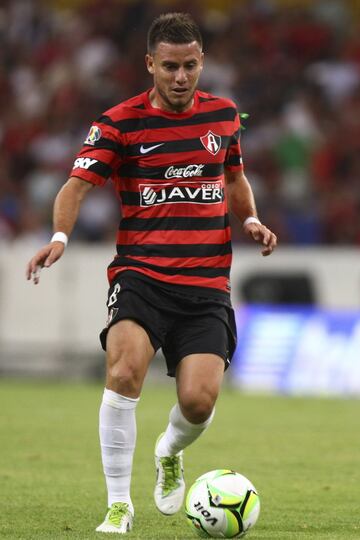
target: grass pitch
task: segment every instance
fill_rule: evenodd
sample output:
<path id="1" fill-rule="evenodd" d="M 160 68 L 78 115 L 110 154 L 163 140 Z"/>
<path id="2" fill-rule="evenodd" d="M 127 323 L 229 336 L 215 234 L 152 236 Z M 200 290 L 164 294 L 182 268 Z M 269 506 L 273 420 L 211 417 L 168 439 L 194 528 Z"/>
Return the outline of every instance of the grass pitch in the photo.
<path id="1" fill-rule="evenodd" d="M 188 488 L 199 474 L 217 468 L 232 468 L 249 477 L 259 491 L 262 507 L 259 522 L 248 535 L 249 540 L 295 539 L 360 539 L 360 432 L 359 427 L 360 401 L 247 396 L 225 388 L 218 403 L 214 422 L 206 434 L 185 452 L 185 471 Z M 13 540 L 100 539 L 106 535 L 92 532 L 105 516 L 106 504 L 105 491 L 98 446 L 97 419 L 102 387 L 98 385 L 1 381 L 0 390 L 0 538 Z M 132 495 L 136 510 L 134 530 L 125 538 L 145 540 L 181 540 L 197 538 L 188 526 L 182 512 L 172 517 L 161 516 L 155 508 L 152 497 L 154 477 L 153 448 L 156 437 L 165 427 L 169 410 L 176 398 L 173 386 L 149 386 L 145 387 L 138 409 L 138 443 L 134 462 Z"/>

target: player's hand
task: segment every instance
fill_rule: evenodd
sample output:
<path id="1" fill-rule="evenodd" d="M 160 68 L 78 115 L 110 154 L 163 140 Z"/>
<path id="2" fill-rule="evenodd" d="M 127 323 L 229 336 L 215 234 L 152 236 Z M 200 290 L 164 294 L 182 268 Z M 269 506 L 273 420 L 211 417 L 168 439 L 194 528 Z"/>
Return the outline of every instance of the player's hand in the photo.
<path id="1" fill-rule="evenodd" d="M 246 225 L 245 224 L 244 229 L 245 233 L 252 237 L 256 242 L 261 243 L 264 247 L 261 252 L 263 256 L 267 256 L 271 254 L 277 244 L 277 236 L 265 226 L 262 224 L 254 223 L 250 223 Z"/>
<path id="2" fill-rule="evenodd" d="M 38 251 L 36 254 L 29 262 L 26 269 L 26 276 L 27 280 L 32 280 L 35 285 L 39 283 L 40 277 L 40 272 L 43 267 L 49 267 L 61 257 L 65 249 L 65 246 L 63 242 L 56 241 L 48 244 Z"/>

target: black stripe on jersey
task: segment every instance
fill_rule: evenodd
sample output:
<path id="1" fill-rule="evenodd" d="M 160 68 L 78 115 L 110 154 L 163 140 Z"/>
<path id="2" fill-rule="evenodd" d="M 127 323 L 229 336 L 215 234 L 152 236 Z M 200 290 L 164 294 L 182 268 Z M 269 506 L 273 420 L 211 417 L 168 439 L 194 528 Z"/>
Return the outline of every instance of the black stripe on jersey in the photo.
<path id="1" fill-rule="evenodd" d="M 229 226 L 229 217 L 227 213 L 223 216 L 211 217 L 171 217 L 149 218 L 123 218 L 120 223 L 119 230 L 136 231 L 169 230 L 189 230 L 193 231 L 200 230 L 218 230 Z"/>
<path id="2" fill-rule="evenodd" d="M 199 137 L 191 139 L 182 139 L 170 141 L 152 141 L 151 143 L 147 143 L 147 146 L 154 146 L 159 145 L 159 147 L 155 149 L 151 152 L 152 155 L 157 154 L 177 153 L 204 150 L 204 147 Z M 127 155 L 130 156 L 137 156 L 142 154 L 140 150 L 143 144 L 136 144 L 134 145 L 130 145 L 126 147 Z M 221 148 L 226 149 L 228 148 L 230 141 L 230 136 L 221 136 Z M 204 135 L 206 134 L 204 131 Z"/>
<path id="3" fill-rule="evenodd" d="M 239 141 L 241 133 L 240 130 L 240 129 L 233 133 L 233 134 L 230 139 L 229 143 L 229 147 L 233 145 L 237 145 Z"/>
<path id="4" fill-rule="evenodd" d="M 240 155 L 235 154 L 230 156 L 226 159 L 225 165 L 228 166 L 237 166 L 242 164 L 242 159 Z"/>
<path id="5" fill-rule="evenodd" d="M 113 172 L 113 171 L 112 167 L 107 164 L 100 161 L 98 161 L 98 162 L 91 166 L 90 166 L 88 170 L 92 171 L 101 176 L 105 178 L 108 178 Z"/>
<path id="6" fill-rule="evenodd" d="M 118 172 L 120 177 L 132 178 L 153 179 L 162 180 L 166 181 L 165 173 L 169 169 L 170 165 L 165 167 L 142 167 L 136 166 L 136 163 L 127 163 L 120 166 Z M 188 181 L 193 181 L 194 178 L 209 178 L 221 176 L 224 171 L 224 163 L 213 163 L 211 164 L 204 164 L 202 171 L 201 177 L 197 176 L 187 178 Z M 176 169 L 186 168 L 189 164 L 181 164 L 176 163 L 175 168 Z"/>
<path id="7" fill-rule="evenodd" d="M 122 133 L 126 133 L 139 131 L 147 129 L 153 129 L 177 127 L 196 125 L 204 123 L 228 121 L 233 121 L 237 113 L 236 109 L 233 107 L 227 107 L 209 112 L 197 113 L 190 117 L 177 119 L 167 118 L 163 116 L 149 116 L 142 118 L 132 118 L 116 121 L 105 115 L 101 117 L 98 121 L 104 124 L 109 125 L 117 129 Z"/>
<path id="8" fill-rule="evenodd" d="M 143 109 L 141 110 L 145 109 L 145 104 L 143 103 L 140 104 L 135 106 L 132 106 L 136 109 Z"/>
<path id="9" fill-rule="evenodd" d="M 208 257 L 226 255 L 232 253 L 231 244 L 230 241 L 223 244 L 146 244 L 142 245 L 138 244 L 122 245 L 124 244 L 117 244 L 117 251 L 118 255 L 129 256 L 158 257 L 177 258 L 182 257 L 186 258 L 191 257 L 199 258 L 199 263 L 202 257 Z"/>
<path id="10" fill-rule="evenodd" d="M 146 118 L 142 117 L 134 118 L 118 121 L 113 121 L 108 115 L 103 115 L 95 122 L 107 125 L 121 132 L 122 133 L 126 133 L 130 132 L 135 131 L 145 130 L 148 126 L 145 124 Z M 135 127 L 135 129 L 131 129 L 131 127 Z"/>
<path id="11" fill-rule="evenodd" d="M 176 267 L 162 267 L 139 261 L 130 258 L 119 256 L 121 257 L 116 257 L 109 267 L 129 266 L 136 267 L 147 268 L 166 275 L 176 275 L 191 276 L 215 278 L 216 277 L 229 277 L 230 267 L 219 267 L 215 268 L 207 267 L 194 267 L 190 268 Z"/>
<path id="12" fill-rule="evenodd" d="M 91 145 L 89 144 L 84 143 L 85 147 L 101 149 L 109 150 L 115 152 L 121 156 L 125 156 L 125 150 L 124 146 L 120 143 L 116 141 L 103 137 L 101 137 L 96 143 Z"/>
<path id="13" fill-rule="evenodd" d="M 91 165 L 86 167 L 77 165 L 76 164 L 77 161 L 83 159 L 90 159 L 88 158 L 77 158 L 77 159 L 74 164 L 74 169 L 78 168 L 87 170 L 95 173 L 98 175 L 107 179 L 113 173 L 113 169 L 107 164 L 100 161 L 97 161 Z"/>

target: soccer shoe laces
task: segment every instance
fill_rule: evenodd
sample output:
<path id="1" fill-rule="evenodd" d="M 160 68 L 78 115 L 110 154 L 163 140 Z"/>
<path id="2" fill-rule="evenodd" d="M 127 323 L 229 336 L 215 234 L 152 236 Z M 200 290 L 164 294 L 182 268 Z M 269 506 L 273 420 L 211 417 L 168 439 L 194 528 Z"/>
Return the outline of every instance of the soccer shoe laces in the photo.
<path id="1" fill-rule="evenodd" d="M 179 486 L 179 481 L 181 478 L 181 472 L 180 459 L 178 456 L 174 455 L 175 456 L 163 457 L 160 458 L 160 463 L 164 474 L 162 482 L 163 493 L 165 497 L 166 496 Z"/>
<path id="2" fill-rule="evenodd" d="M 116 527 L 119 527 L 121 523 L 122 519 L 127 513 L 129 511 L 129 507 L 127 503 L 126 503 L 118 502 L 120 503 L 115 503 L 111 506 L 107 520 L 110 523 Z"/>

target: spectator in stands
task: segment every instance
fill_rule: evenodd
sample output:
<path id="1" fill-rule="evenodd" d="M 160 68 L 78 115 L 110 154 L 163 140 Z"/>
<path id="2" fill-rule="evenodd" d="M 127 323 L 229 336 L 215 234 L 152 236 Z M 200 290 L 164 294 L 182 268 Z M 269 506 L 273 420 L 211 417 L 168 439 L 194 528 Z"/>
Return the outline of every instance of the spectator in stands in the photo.
<path id="1" fill-rule="evenodd" d="M 241 110 L 250 114 L 243 136 L 242 144 L 247 157 L 247 167 L 261 212 L 267 222 L 281 234 L 282 243 L 309 244 L 319 243 L 360 244 L 359 211 L 360 207 L 359 178 L 360 104 L 360 56 L 359 21 L 350 10 L 350 4 L 334 0 L 325 0 L 299 8 L 285 9 L 268 2 L 234 3 L 231 9 L 204 9 L 204 3 L 192 2 L 191 9 L 203 32 L 208 60 L 204 67 L 202 88 L 234 99 Z M 0 146 L 1 177 L 0 200 L 0 236 L 8 242 L 29 235 L 34 239 L 48 236 L 53 195 L 61 181 L 65 181 L 74 153 L 85 138 L 89 122 L 106 108 L 143 90 L 152 83 L 143 77 L 143 37 L 150 22 L 161 10 L 156 2 L 121 2 L 94 0 L 83 4 L 76 2 L 72 9 L 62 10 L 35 0 L 3 1 L 0 8 Z M 100 211 L 88 203 L 74 233 L 79 240 L 100 241 L 108 239 L 112 233 L 100 218 Z M 112 212 L 111 198 L 106 192 L 101 206 Z M 90 223 L 93 218 L 97 220 L 95 238 Z M 177 2 L 173 8 L 183 10 L 183 3 Z M 344 226 L 337 227 L 340 217 Z"/>

